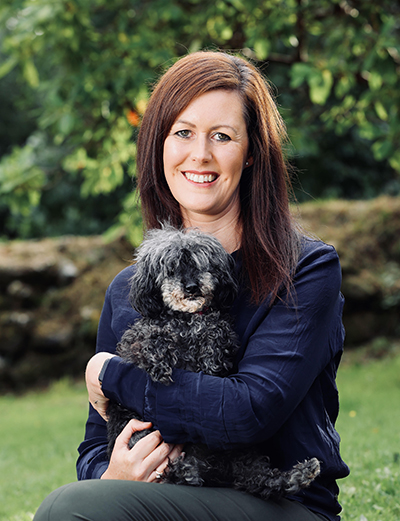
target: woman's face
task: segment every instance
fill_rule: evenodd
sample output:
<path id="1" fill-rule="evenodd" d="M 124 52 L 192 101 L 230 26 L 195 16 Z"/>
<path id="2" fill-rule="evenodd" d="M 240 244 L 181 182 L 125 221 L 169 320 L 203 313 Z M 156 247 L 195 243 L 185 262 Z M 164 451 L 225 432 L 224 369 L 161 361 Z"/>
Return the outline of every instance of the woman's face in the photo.
<path id="1" fill-rule="evenodd" d="M 165 177 L 171 192 L 180 205 L 184 220 L 188 223 L 198 221 L 200 217 L 217 218 L 231 212 L 238 212 L 240 208 L 239 193 L 239 184 L 243 169 L 253 161 L 248 156 L 248 138 L 241 100 L 237 92 L 225 90 L 213 90 L 198 97 L 177 117 L 164 143 L 163 157 Z"/>

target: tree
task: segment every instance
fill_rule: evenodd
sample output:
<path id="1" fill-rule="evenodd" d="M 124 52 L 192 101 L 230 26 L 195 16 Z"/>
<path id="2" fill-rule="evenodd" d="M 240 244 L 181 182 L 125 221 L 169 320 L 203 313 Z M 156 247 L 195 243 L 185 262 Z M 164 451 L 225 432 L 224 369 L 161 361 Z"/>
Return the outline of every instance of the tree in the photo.
<path id="1" fill-rule="evenodd" d="M 229 0 L 113 0 L 4 0 L 0 9 L 0 26 L 6 27 L 0 35 L 3 57 L 0 67 L 0 76 L 5 81 L 13 73 L 27 95 L 21 109 L 35 114 L 31 136 L 4 155 L 0 163 L 0 191 L 3 205 L 14 218 L 14 227 L 21 227 L 20 215 L 33 215 L 50 186 L 70 183 L 80 188 L 83 197 L 107 196 L 111 214 L 122 208 L 116 225 L 125 229 L 130 221 L 140 222 L 130 187 L 130 179 L 135 173 L 135 136 L 153 82 L 173 60 L 189 51 L 219 48 L 242 53 L 259 65 L 276 87 L 278 101 L 287 124 L 293 147 L 287 151 L 302 172 L 300 179 L 305 189 L 316 195 L 367 196 L 389 188 L 399 191 L 400 153 L 399 140 L 400 132 L 398 75 L 400 66 L 399 28 L 400 8 L 396 2 L 382 0 L 379 5 L 358 0 Z"/>

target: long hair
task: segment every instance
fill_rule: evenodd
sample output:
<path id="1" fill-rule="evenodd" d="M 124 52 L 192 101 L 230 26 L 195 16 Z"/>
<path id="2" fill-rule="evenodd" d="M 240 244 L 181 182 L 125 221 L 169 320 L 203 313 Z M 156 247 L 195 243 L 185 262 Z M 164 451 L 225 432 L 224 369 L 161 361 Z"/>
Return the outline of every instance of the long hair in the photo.
<path id="1" fill-rule="evenodd" d="M 249 154 L 253 159 L 253 164 L 243 170 L 240 185 L 240 197 L 241 209 L 239 219 L 242 227 L 241 252 L 243 263 L 243 273 L 250 286 L 253 301 L 260 302 L 271 293 L 272 302 L 282 287 L 290 290 L 293 271 L 298 261 L 300 239 L 289 209 L 290 178 L 282 150 L 283 143 L 287 139 L 285 126 L 274 101 L 270 87 L 258 70 L 244 59 L 221 52 L 196 52 L 180 59 L 162 76 L 154 90 L 143 118 L 138 138 L 137 158 L 138 184 L 142 205 L 144 224 L 147 229 L 159 228 L 162 221 L 168 221 L 175 226 L 182 226 L 182 217 L 179 205 L 172 195 L 166 181 L 163 168 L 163 148 L 165 139 L 178 116 L 196 98 L 212 90 L 223 89 L 238 92 L 242 101 L 249 142 Z"/>

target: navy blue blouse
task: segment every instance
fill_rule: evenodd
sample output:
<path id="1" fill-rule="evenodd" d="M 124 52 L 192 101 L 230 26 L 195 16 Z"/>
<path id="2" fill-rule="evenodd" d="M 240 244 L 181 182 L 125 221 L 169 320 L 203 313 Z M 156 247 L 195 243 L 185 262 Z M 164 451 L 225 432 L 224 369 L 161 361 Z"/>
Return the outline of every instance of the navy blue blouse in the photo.
<path id="1" fill-rule="evenodd" d="M 319 241 L 305 239 L 294 279 L 294 290 L 289 297 L 283 291 L 271 306 L 268 300 L 260 305 L 252 304 L 247 290 L 241 290 L 231 310 L 241 345 L 234 374 L 224 378 L 175 369 L 173 375 L 174 382 L 168 386 L 153 382 L 144 372 L 116 357 L 111 360 L 104 374 L 103 391 L 107 397 L 135 410 L 160 430 L 165 441 L 173 443 L 202 442 L 215 449 L 228 449 L 242 444 L 263 443 L 273 465 L 284 470 L 307 458 L 316 457 L 321 461 L 321 474 L 310 487 L 292 498 L 331 520 L 337 521 L 340 510 L 336 480 L 350 473 L 339 452 L 340 438 L 334 427 L 338 415 L 339 405 L 335 378 L 343 349 L 344 331 L 342 323 L 343 297 L 340 292 L 341 274 L 339 259 L 334 248 Z M 98 330 L 97 351 L 115 352 L 116 345 L 124 332 L 139 316 L 131 307 L 128 300 L 129 280 L 135 269 L 131 266 L 120 272 L 108 288 Z M 99 478 L 107 468 L 106 448 L 107 444 L 106 424 L 91 406 L 84 441 L 80 446 L 77 465 L 78 479 Z M 240 267 L 240 258 L 234 254 L 238 271 Z"/>

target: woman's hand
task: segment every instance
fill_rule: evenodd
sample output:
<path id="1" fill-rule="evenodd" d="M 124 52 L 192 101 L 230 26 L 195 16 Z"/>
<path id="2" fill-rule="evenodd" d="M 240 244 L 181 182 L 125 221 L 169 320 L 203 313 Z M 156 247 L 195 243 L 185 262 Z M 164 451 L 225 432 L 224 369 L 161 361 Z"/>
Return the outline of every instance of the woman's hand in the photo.
<path id="1" fill-rule="evenodd" d="M 104 363 L 108 359 L 116 356 L 106 352 L 99 352 L 90 359 L 87 365 L 85 374 L 87 390 L 88 390 L 89 400 L 91 404 L 103 418 L 103 419 L 107 421 L 107 415 L 106 413 L 109 400 L 104 395 L 101 389 L 101 386 L 98 378 Z"/>
<path id="2" fill-rule="evenodd" d="M 164 442 L 159 431 L 155 431 L 147 435 L 137 442 L 132 449 L 129 449 L 128 443 L 133 433 L 145 429 L 151 428 L 152 424 L 147 422 L 143 422 L 133 419 L 126 426 L 116 440 L 114 448 L 111 457 L 109 466 L 105 473 L 101 476 L 101 479 L 114 479 L 153 482 L 157 482 L 168 464 L 169 460 L 173 461 L 181 454 L 183 445 L 172 445 Z"/>

